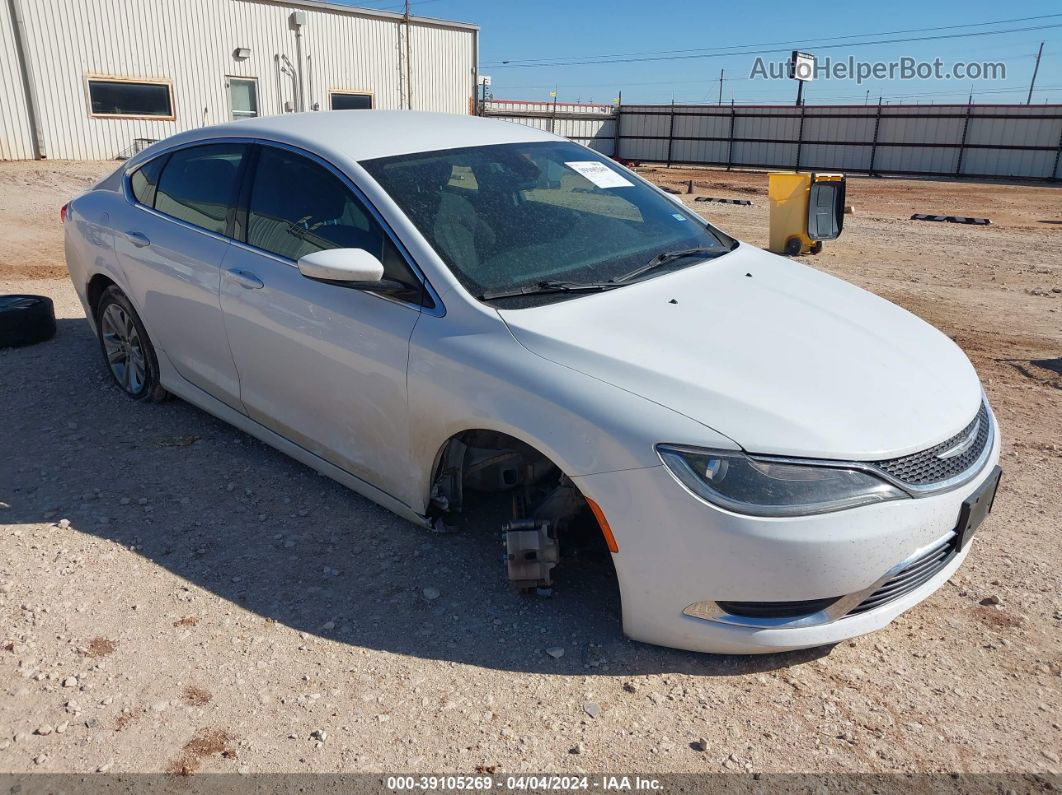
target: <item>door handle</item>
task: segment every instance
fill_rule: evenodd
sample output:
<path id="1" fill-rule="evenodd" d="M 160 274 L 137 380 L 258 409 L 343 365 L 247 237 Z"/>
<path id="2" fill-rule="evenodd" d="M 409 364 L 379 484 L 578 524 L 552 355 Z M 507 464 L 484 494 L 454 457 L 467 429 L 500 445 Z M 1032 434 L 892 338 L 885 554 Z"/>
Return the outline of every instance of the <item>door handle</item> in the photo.
<path id="1" fill-rule="evenodd" d="M 142 233 L 134 231 L 127 231 L 125 234 L 126 239 L 133 245 L 140 248 L 150 245 L 150 241 L 148 237 Z"/>
<path id="2" fill-rule="evenodd" d="M 226 278 L 230 281 L 246 289 L 260 289 L 264 287 L 264 282 L 252 273 L 237 269 L 230 269 L 226 271 Z"/>

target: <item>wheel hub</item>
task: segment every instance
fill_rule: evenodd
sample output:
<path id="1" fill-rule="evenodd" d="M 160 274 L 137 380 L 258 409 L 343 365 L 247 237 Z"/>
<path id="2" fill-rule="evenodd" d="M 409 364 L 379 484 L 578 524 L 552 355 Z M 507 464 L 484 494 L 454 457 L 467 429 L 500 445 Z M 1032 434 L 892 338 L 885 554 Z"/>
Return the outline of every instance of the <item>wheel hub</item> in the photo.
<path id="1" fill-rule="evenodd" d="M 101 316 L 101 337 L 108 365 L 117 383 L 129 394 L 136 395 L 143 390 L 146 376 L 145 359 L 137 330 L 129 314 L 119 304 L 109 304 Z"/>

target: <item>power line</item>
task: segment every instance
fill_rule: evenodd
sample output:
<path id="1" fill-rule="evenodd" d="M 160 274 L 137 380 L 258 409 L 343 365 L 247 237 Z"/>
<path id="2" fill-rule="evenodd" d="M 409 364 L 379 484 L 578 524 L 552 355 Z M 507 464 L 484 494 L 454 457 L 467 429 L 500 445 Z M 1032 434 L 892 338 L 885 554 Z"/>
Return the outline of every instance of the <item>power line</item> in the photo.
<path id="1" fill-rule="evenodd" d="M 484 68 L 529 68 L 559 66 L 646 62 L 653 61 L 685 60 L 740 55 L 756 55 L 787 51 L 789 46 L 781 48 L 726 53 L 722 51 L 690 55 L 664 55 L 636 58 L 614 58 L 597 60 L 563 61 L 548 63 L 525 63 L 517 64 L 506 62 L 484 65 Z M 1002 30 L 985 31 L 894 39 L 884 39 L 846 44 L 838 43 L 814 43 L 808 48 L 819 50 L 846 47 L 850 48 L 864 46 L 974 37 L 1050 29 L 1062 27 L 1062 22 L 1048 25 L 1032 26 Z"/>
<path id="2" fill-rule="evenodd" d="M 1062 14 L 1047 14 L 1034 16 L 955 25 L 853 34 L 831 37 L 831 40 L 858 38 L 869 36 L 878 36 L 937 31 L 1000 24 L 1005 24 L 1061 17 Z M 725 50 L 772 46 L 805 44 L 813 40 L 803 39 L 730 46 L 722 48 L 698 48 L 594 55 L 585 57 L 596 58 L 624 58 L 645 55 L 662 55 L 684 53 L 718 52 Z M 579 56 L 554 56 L 543 58 L 509 59 L 499 62 L 503 64 L 524 64 L 560 60 Z"/>
<path id="3" fill-rule="evenodd" d="M 586 83 L 562 83 L 560 87 L 566 90 L 601 88 L 626 88 L 664 85 L 705 84 L 718 82 L 718 78 L 708 79 L 701 77 L 699 78 L 666 79 L 647 81 L 629 81 L 621 80 L 608 82 Z M 524 84 L 510 85 L 499 80 L 499 88 L 506 91 L 517 90 L 544 89 L 553 90 L 554 82 L 544 82 L 536 84 Z M 726 83 L 755 81 L 765 83 L 769 82 L 750 76 L 724 77 Z M 1032 59 L 1036 56 L 1032 53 L 1025 53 L 1006 58 L 1010 62 L 1025 59 Z M 988 55 L 980 55 L 981 59 L 986 61 L 994 59 L 1002 60 L 1004 56 Z M 1054 53 L 1044 53 L 1044 57 L 1061 54 L 1062 52 Z M 1026 46 L 1026 42 L 1020 46 Z M 1032 41 L 1033 46 L 1036 40 Z"/>

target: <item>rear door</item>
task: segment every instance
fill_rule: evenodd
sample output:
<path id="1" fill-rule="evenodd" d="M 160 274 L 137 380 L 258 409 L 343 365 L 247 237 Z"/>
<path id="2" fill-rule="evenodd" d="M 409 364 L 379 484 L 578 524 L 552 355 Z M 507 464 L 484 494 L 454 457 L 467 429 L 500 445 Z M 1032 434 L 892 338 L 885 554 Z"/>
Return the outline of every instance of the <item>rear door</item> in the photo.
<path id="1" fill-rule="evenodd" d="M 221 266 L 230 247 L 229 228 L 233 220 L 241 177 L 249 147 L 241 143 L 216 143 L 183 148 L 149 162 L 131 176 L 131 187 L 136 200 L 115 219 L 115 248 L 135 303 L 161 356 L 165 356 L 183 378 L 234 408 L 241 410 L 237 373 L 227 341 L 220 303 Z"/>
<path id="2" fill-rule="evenodd" d="M 372 211 L 352 189 L 348 181 L 325 163 L 285 148 L 261 145 L 250 173 L 238 222 L 243 231 L 242 242 L 234 242 L 222 275 L 221 300 L 228 336 L 239 374 L 242 400 L 247 415 L 306 449 L 397 497 L 408 480 L 408 421 L 406 375 L 409 339 L 421 312 L 421 284 Z M 409 293 L 391 298 L 342 285 L 318 282 L 302 276 L 295 262 L 306 253 L 333 248 L 364 248 L 383 260 L 386 278 L 409 283 Z"/>

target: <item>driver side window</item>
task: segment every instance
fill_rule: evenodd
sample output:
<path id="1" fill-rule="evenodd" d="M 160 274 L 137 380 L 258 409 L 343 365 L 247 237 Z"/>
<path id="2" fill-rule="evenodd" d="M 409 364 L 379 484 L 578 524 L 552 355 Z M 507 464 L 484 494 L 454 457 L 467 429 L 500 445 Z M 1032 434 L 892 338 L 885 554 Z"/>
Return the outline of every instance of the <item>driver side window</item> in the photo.
<path id="1" fill-rule="evenodd" d="M 383 230 L 356 196 L 328 169 L 296 153 L 268 146 L 261 146 L 248 203 L 246 242 L 250 245 L 293 260 L 317 251 L 335 248 L 361 248 L 378 257 L 384 263 L 384 278 L 401 282 L 419 291 L 420 283 Z M 417 298 L 403 296 L 404 300 L 419 302 Z"/>
<path id="2" fill-rule="evenodd" d="M 333 248 L 362 248 L 380 258 L 384 234 L 339 179 L 322 167 L 296 154 L 270 147 L 262 147 L 250 195 L 246 243 L 296 261 L 308 253 Z"/>

